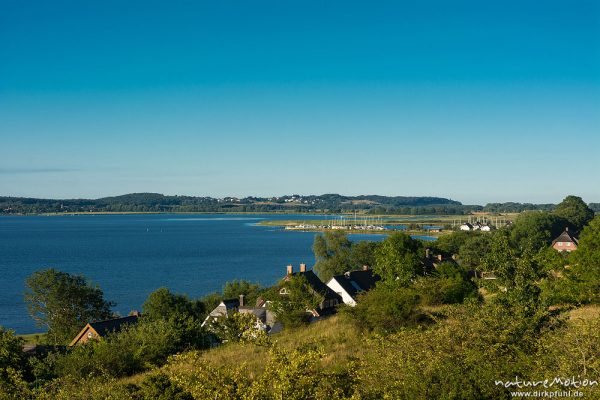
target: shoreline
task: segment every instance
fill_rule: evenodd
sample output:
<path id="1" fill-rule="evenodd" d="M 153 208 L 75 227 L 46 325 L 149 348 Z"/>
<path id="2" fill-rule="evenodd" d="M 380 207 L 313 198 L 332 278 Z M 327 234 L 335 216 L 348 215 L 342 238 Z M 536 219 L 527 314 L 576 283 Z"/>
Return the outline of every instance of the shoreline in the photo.
<path id="1" fill-rule="evenodd" d="M 268 214 L 279 215 L 347 215 L 345 214 L 311 212 L 310 213 L 304 212 L 257 212 L 253 211 L 247 212 L 240 211 L 234 212 L 226 212 L 222 211 L 208 212 L 204 211 L 192 212 L 166 211 L 145 211 L 137 212 L 133 211 L 115 212 L 108 212 L 73 212 L 39 213 L 24 214 L 20 213 L 9 214 L 7 213 L 0 213 L 0 216 L 74 216 L 91 215 L 89 216 L 98 215 L 146 215 L 171 214 L 194 215 L 198 214 L 207 215 L 213 214 L 218 215 L 246 215 L 244 214 L 253 215 Z"/>

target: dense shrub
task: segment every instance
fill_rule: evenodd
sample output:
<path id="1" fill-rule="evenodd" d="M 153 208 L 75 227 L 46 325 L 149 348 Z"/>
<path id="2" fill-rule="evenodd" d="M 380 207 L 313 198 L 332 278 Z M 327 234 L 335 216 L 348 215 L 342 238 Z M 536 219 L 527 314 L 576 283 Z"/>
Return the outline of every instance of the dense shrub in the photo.
<path id="1" fill-rule="evenodd" d="M 249 399 L 276 400 L 280 399 L 293 400 L 316 399 L 348 399 L 355 390 L 355 380 L 352 366 L 342 371 L 324 371 L 320 364 L 325 354 L 321 349 L 310 347 L 286 351 L 275 346 L 271 348 L 265 370 L 255 379 L 251 379 L 251 372 L 242 366 L 227 368 L 210 366 L 203 361 L 198 353 L 190 353 L 176 357 L 172 360 L 177 366 L 169 374 L 170 380 L 184 391 L 190 393 L 196 400 L 213 399 Z"/>
<path id="2" fill-rule="evenodd" d="M 139 384 L 139 390 L 135 393 L 136 399 L 143 400 L 193 400 L 194 398 L 190 393 L 185 391 L 165 374 L 163 373 L 152 375 L 150 375 Z"/>
<path id="3" fill-rule="evenodd" d="M 430 276 L 420 278 L 415 282 L 414 287 L 421 299 L 421 304 L 426 305 L 451 304 L 461 303 L 467 298 L 477 298 L 477 287 L 469 277 L 467 271 L 457 264 L 444 262 L 440 264 Z"/>
<path id="4" fill-rule="evenodd" d="M 459 278 L 439 277 L 420 278 L 414 286 L 419 295 L 421 300 L 421 304 L 426 305 L 454 304 L 461 303 L 467 298 L 477 298 L 477 287 L 471 281 L 467 281 Z"/>
<path id="5" fill-rule="evenodd" d="M 360 330 L 374 331 L 384 333 L 392 332 L 406 326 L 410 326 L 427 321 L 424 315 L 418 308 L 420 298 L 414 289 L 391 286 L 382 284 L 374 289 L 358 296 L 357 305 L 354 307 L 342 307 L 341 313 L 351 320 Z"/>
<path id="6" fill-rule="evenodd" d="M 134 394 L 137 389 L 130 385 L 126 385 L 113 378 L 101 377 L 89 377 L 85 379 L 70 377 L 64 377 L 55 380 L 34 390 L 34 398 L 38 400 L 123 400 L 137 400 Z"/>
<path id="7" fill-rule="evenodd" d="M 146 320 L 142 319 L 138 324 L 130 326 L 99 341 L 90 341 L 82 345 L 78 345 L 67 354 L 58 357 L 56 361 L 56 371 L 59 376 L 71 375 L 76 377 L 99 376 L 110 376 L 119 377 L 150 369 L 155 366 L 161 365 L 167 360 L 168 356 L 182 350 L 181 331 L 172 321 L 160 320 Z"/>
<path id="8" fill-rule="evenodd" d="M 20 338 L 16 337 L 12 331 L 0 327 L 0 398 L 15 399 L 24 398 L 27 394 L 28 390 L 25 378 L 26 361 L 22 349 L 23 342 Z"/>

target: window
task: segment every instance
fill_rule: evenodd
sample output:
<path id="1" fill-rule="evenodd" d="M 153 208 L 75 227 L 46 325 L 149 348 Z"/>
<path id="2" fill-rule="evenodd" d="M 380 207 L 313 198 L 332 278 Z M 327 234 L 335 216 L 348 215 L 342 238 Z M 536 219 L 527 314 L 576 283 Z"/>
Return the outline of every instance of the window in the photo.
<path id="1" fill-rule="evenodd" d="M 563 242 L 558 242 L 558 246 L 563 246 Z"/>
<path id="2" fill-rule="evenodd" d="M 90 340 L 93 336 L 93 333 L 91 331 L 87 333 L 87 336 Z"/>
<path id="3" fill-rule="evenodd" d="M 279 294 L 282 295 L 288 295 L 289 293 L 286 288 L 282 288 L 281 290 L 280 288 Z"/>
<path id="4" fill-rule="evenodd" d="M 571 244 L 572 243 L 568 242 L 567 241 L 566 246 L 570 247 L 568 246 L 571 246 Z"/>

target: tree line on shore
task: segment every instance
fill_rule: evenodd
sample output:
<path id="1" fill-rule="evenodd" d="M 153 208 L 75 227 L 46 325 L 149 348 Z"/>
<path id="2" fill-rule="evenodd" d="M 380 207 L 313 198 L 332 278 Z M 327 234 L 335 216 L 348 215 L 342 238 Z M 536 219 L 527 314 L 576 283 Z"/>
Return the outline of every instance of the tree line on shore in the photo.
<path id="1" fill-rule="evenodd" d="M 512 387 L 495 383 L 514 379 L 531 380 L 574 376 L 578 381 L 600 379 L 600 314 L 580 320 L 569 319 L 571 311 L 600 304 L 600 219 L 581 199 L 571 195 L 551 211 L 523 212 L 511 226 L 491 232 L 454 232 L 433 243 L 424 243 L 397 232 L 381 242 L 350 242 L 342 232 L 330 232 L 316 236 L 313 248 L 317 262 L 314 268 L 322 280 L 368 264 L 381 279 L 374 289 L 359 295 L 356 307 L 342 306 L 333 322 L 319 322 L 335 329 L 331 336 L 310 342 L 303 332 L 318 333 L 307 324 L 306 310 L 320 301 L 319 294 L 309 293 L 301 277 L 288 285 L 290 295 L 283 300 L 276 287 L 266 288 L 244 281 L 228 282 L 221 293 L 194 300 L 162 288 L 152 293 L 144 303 L 140 322 L 101 341 L 95 341 L 70 349 L 28 358 L 20 351 L 21 341 L 11 332 L 0 328 L 0 392 L 7 398 L 102 398 L 135 399 L 277 399 L 377 399 L 381 398 L 432 399 L 482 399 L 511 398 Z M 28 279 L 27 300 L 31 314 L 48 328 L 47 341 L 65 344 L 85 321 L 107 317 L 113 304 L 105 300 L 99 288 L 88 285 L 86 279 L 54 270 L 37 272 Z M 207 314 L 222 298 L 235 298 L 242 293 L 251 301 L 261 297 L 271 300 L 285 327 L 282 337 L 291 336 L 295 345 L 286 347 L 273 338 L 251 331 L 248 318 L 236 313 L 211 331 L 199 327 Z M 577 251 L 561 254 L 550 247 L 551 242 L 566 227 L 581 234 Z M 244 358 L 208 362 L 206 357 L 229 348 Z M 444 260 L 434 267 L 423 262 L 426 246 Z M 598 384 L 582 387 L 587 398 L 600 395 Z M 244 365 L 249 354 L 262 360 L 255 371 Z M 145 371 L 145 375 L 132 384 L 121 379 Z M 496 280 L 479 279 L 475 271 L 493 273 Z M 221 349 L 207 350 L 215 338 L 226 343 Z"/>
<path id="2" fill-rule="evenodd" d="M 375 215 L 395 214 L 400 215 L 464 215 L 475 212 L 509 213 L 535 210 L 550 211 L 554 209 L 555 204 L 505 203 L 491 203 L 484 206 L 476 205 L 464 205 L 459 202 L 444 198 L 434 197 L 380 196 L 373 195 L 347 196 L 332 194 L 303 196 L 299 195 L 289 195 L 277 197 L 249 197 L 241 198 L 227 197 L 220 199 L 211 197 L 169 196 L 153 193 L 134 193 L 120 196 L 95 199 L 68 199 L 60 200 L 14 197 L 0 197 L 0 214 L 78 213 L 85 212 L 321 212 L 325 213 L 364 212 Z M 589 204 L 594 211 L 600 211 L 600 204 Z"/>

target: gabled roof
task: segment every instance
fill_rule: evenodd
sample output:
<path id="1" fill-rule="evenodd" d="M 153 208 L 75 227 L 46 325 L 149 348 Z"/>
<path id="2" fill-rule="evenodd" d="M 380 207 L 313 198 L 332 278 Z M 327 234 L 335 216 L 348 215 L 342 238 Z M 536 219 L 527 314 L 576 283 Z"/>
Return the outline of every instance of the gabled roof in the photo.
<path id="1" fill-rule="evenodd" d="M 567 228 L 555 239 L 553 240 L 552 245 L 553 245 L 558 242 L 569 242 L 573 243 L 578 244 L 578 239 L 571 234 L 568 230 L 568 228 Z"/>
<path id="2" fill-rule="evenodd" d="M 239 308 L 240 304 L 240 302 L 239 298 L 235 299 L 226 299 L 222 301 L 222 302 L 228 310 L 230 309 L 234 309 Z"/>
<path id="3" fill-rule="evenodd" d="M 137 316 L 129 316 L 125 317 L 107 320 L 95 322 L 88 324 L 96 331 L 98 335 L 102 337 L 106 336 L 109 332 L 119 331 L 124 325 L 129 324 L 133 324 L 137 322 L 138 318 Z"/>
<path id="4" fill-rule="evenodd" d="M 84 327 L 72 341 L 69 346 L 75 345 L 88 330 L 92 330 L 96 335 L 100 337 L 104 337 L 112 332 L 117 332 L 121 330 L 125 325 L 130 324 L 135 324 L 138 319 L 138 315 L 133 315 L 125 317 L 117 318 L 107 320 L 92 322 L 85 325 Z"/>
<path id="5" fill-rule="evenodd" d="M 238 310 L 240 307 L 240 299 L 224 299 L 208 314 L 207 319 L 210 317 L 219 317 L 228 315 L 229 311 L 234 310 Z"/>
<path id="6" fill-rule="evenodd" d="M 371 289 L 375 286 L 376 282 L 380 280 L 379 276 L 373 274 L 372 270 L 360 270 L 356 271 L 352 271 L 342 275 L 337 275 L 333 277 L 344 290 L 353 298 L 355 298 L 356 294 L 361 291 L 367 291 Z"/>
<path id="7" fill-rule="evenodd" d="M 290 276 L 304 276 L 306 279 L 309 285 L 315 292 L 324 296 L 325 300 L 334 299 L 341 301 L 341 297 L 330 288 L 326 284 L 322 282 L 312 270 L 310 270 L 303 272 L 297 272 L 286 276 L 287 279 Z"/>

